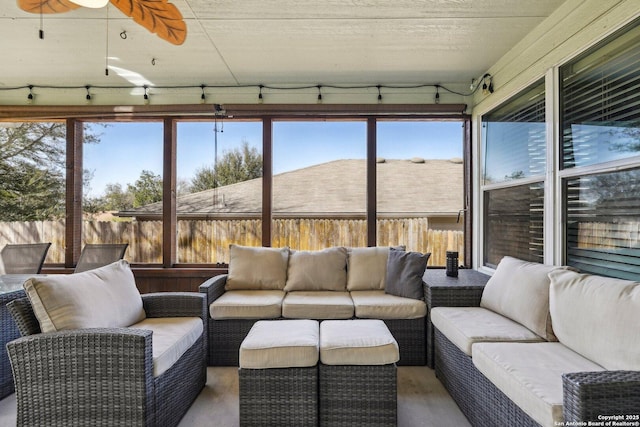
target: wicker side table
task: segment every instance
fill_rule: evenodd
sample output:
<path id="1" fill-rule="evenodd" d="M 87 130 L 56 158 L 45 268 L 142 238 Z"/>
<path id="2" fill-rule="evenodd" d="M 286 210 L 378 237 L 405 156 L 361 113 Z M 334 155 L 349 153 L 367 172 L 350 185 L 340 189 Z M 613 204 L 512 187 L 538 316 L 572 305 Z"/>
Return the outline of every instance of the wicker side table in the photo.
<path id="1" fill-rule="evenodd" d="M 426 346 L 427 352 L 427 366 L 434 368 L 435 357 L 434 356 L 434 329 L 431 322 L 430 313 L 432 308 L 440 306 L 458 307 L 471 306 L 479 306 L 480 301 L 484 287 L 491 276 L 469 269 L 460 269 L 458 273 L 458 277 L 453 277 L 447 276 L 444 269 L 427 269 L 423 277 L 425 285 L 425 295 L 427 307 L 427 342 Z"/>

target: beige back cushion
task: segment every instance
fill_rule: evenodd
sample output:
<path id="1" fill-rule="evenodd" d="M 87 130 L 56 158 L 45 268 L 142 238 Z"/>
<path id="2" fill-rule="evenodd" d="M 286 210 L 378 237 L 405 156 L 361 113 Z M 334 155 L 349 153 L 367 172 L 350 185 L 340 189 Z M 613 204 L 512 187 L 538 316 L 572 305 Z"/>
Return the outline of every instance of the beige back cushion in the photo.
<path id="1" fill-rule="evenodd" d="M 551 272 L 550 306 L 555 332 L 561 343 L 590 360 L 610 370 L 640 370 L 640 334 L 638 330 L 640 323 L 640 283 L 592 275 L 579 274 L 569 270 Z"/>
<path id="2" fill-rule="evenodd" d="M 289 259 L 289 248 L 249 247 L 231 244 L 230 247 L 230 258 L 227 281 L 226 280 L 225 290 L 282 290 L 286 284 L 288 257 Z"/>
<path id="3" fill-rule="evenodd" d="M 347 251 L 345 247 L 334 247 L 318 251 L 292 251 L 289 261 L 287 280 L 284 290 L 288 292 L 293 291 L 315 291 L 319 290 L 332 291 L 346 291 L 347 273 L 346 269 Z"/>
<path id="4" fill-rule="evenodd" d="M 145 315 L 141 297 L 128 263 L 123 259 L 112 264 L 85 272 L 66 275 L 51 275 L 44 277 L 34 277 L 25 282 L 24 287 L 43 332 L 49 332 L 85 328 L 127 327 L 144 319 Z"/>
<path id="5" fill-rule="evenodd" d="M 347 280 L 347 290 L 351 291 L 370 290 L 381 290 L 385 289 L 385 282 L 387 266 L 387 262 L 389 255 L 390 247 L 368 247 L 366 248 L 353 248 L 349 250 L 348 255 Z"/>
<path id="6" fill-rule="evenodd" d="M 500 262 L 495 272 L 486 284 L 482 297 L 480 306 L 498 313 L 519 323 L 538 335 L 548 340 L 556 340 L 553 332 L 549 310 L 549 290 L 550 282 L 547 274 L 559 267 L 523 261 L 512 257 L 505 256 Z"/>

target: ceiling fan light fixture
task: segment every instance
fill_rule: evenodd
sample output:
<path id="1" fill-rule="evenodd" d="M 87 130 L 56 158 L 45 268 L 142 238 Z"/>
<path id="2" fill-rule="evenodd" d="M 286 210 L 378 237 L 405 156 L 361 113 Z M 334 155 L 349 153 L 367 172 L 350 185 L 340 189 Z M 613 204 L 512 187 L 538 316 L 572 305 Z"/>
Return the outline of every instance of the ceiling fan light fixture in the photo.
<path id="1" fill-rule="evenodd" d="M 109 3 L 109 0 L 68 0 L 71 2 L 80 6 L 90 8 L 101 8 L 105 6 Z"/>

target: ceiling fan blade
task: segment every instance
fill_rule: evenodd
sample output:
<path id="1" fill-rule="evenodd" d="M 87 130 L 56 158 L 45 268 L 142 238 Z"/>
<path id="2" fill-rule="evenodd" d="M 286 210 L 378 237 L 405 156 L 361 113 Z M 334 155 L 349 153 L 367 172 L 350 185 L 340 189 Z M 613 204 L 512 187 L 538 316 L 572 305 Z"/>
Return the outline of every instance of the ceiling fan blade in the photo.
<path id="1" fill-rule="evenodd" d="M 37 14 L 42 13 L 46 14 L 61 13 L 70 11 L 79 8 L 80 6 L 68 0 L 16 0 L 19 8 L 27 12 Z"/>
<path id="2" fill-rule="evenodd" d="M 111 3 L 128 16 L 132 17 L 136 22 L 151 32 L 156 33 L 159 37 L 176 45 L 180 45 L 185 41 L 187 32 L 186 24 L 178 8 L 167 0 L 111 0 Z"/>

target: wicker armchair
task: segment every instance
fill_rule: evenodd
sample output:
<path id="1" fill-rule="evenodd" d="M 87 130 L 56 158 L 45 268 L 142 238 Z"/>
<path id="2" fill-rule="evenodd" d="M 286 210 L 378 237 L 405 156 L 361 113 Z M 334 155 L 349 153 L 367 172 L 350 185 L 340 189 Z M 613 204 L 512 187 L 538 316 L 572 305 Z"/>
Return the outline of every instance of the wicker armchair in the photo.
<path id="1" fill-rule="evenodd" d="M 157 377 L 153 377 L 152 350 L 152 332 L 148 330 L 124 328 L 98 329 L 85 329 L 48 333 L 41 333 L 30 303 L 26 297 L 11 302 L 9 308 L 23 337 L 11 342 L 7 346 L 13 370 L 17 401 L 17 423 L 22 426 L 42 425 L 55 426 L 176 426 L 204 386 L 206 379 L 206 330 L 172 367 Z M 148 317 L 199 317 L 205 320 L 207 315 L 204 296 L 198 294 L 176 293 L 142 294 L 144 308 Z"/>

